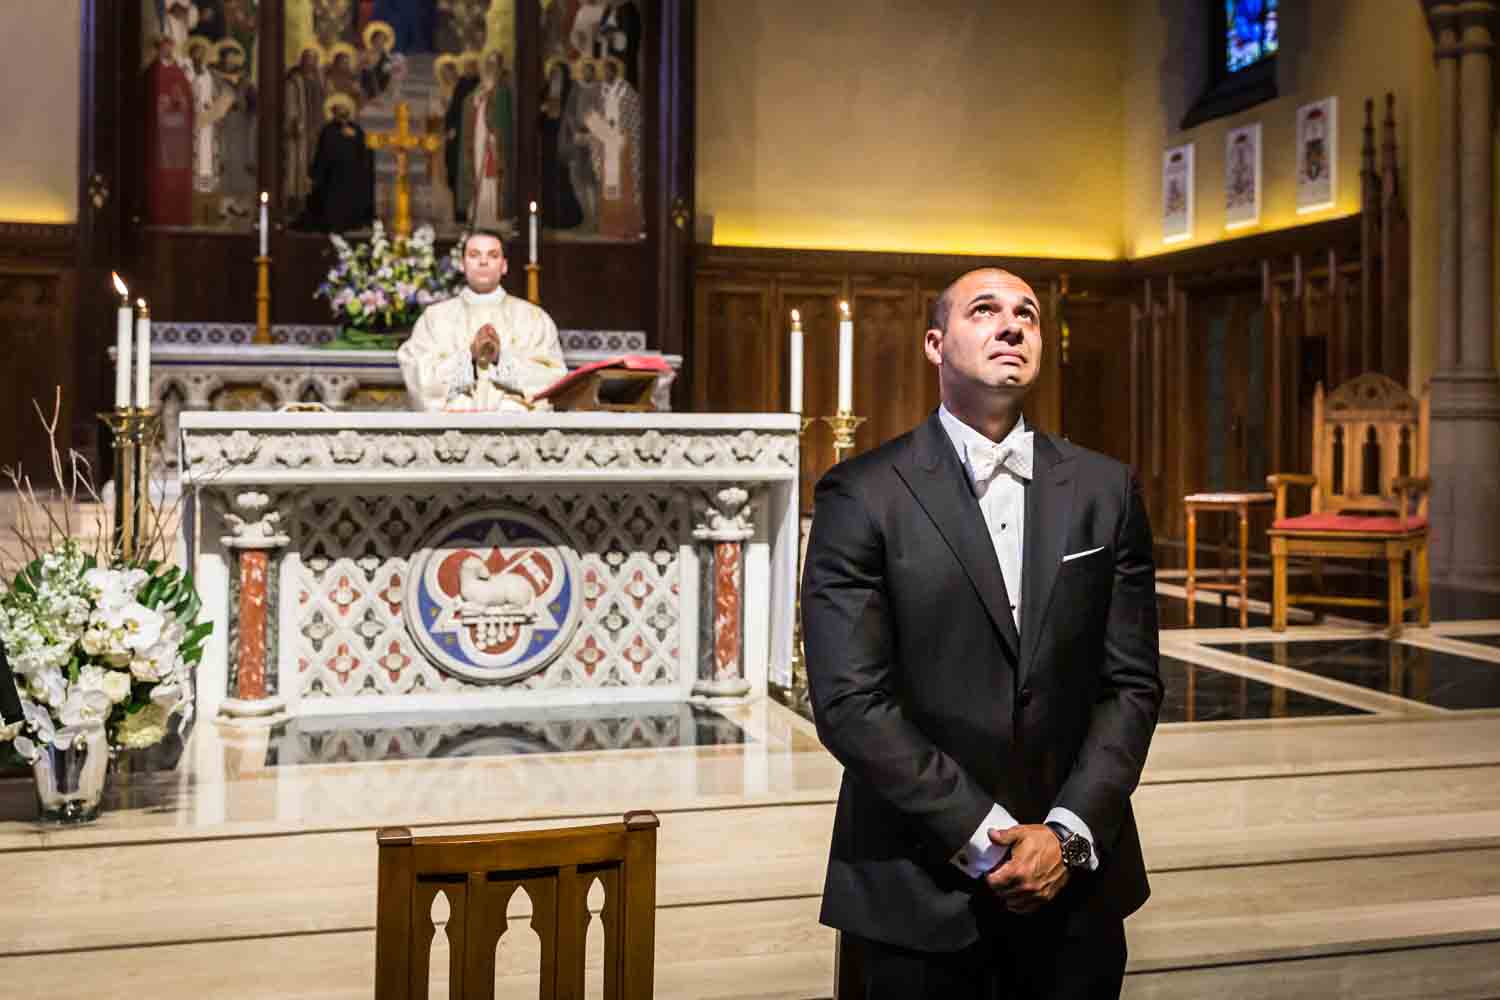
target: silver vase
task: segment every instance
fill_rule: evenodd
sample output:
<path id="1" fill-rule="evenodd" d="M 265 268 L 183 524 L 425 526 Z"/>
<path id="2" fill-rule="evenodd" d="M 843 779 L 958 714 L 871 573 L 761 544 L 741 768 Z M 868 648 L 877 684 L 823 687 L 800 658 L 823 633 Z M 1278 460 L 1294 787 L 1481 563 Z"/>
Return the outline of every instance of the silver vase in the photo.
<path id="1" fill-rule="evenodd" d="M 98 817 L 105 788 L 109 759 L 109 750 L 105 727 L 101 724 L 85 728 L 73 744 L 66 747 L 50 745 L 41 748 L 41 754 L 32 766 L 42 822 L 70 824 L 90 822 Z"/>

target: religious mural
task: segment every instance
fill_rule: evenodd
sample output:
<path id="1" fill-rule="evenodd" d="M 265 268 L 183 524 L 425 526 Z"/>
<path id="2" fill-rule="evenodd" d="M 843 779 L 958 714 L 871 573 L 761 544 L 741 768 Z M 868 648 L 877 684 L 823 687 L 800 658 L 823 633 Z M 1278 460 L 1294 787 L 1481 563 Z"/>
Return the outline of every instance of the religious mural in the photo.
<path id="1" fill-rule="evenodd" d="M 258 153 L 257 134 L 257 30 L 258 0 L 142 0 L 143 69 L 146 95 L 145 152 L 146 222 L 151 225 L 245 230 L 256 223 Z"/>
<path id="2" fill-rule="evenodd" d="M 543 224 L 556 235 L 631 241 L 643 237 L 643 110 L 640 88 L 642 76 L 642 18 L 635 0 L 540 0 L 544 79 L 540 123 L 542 146 L 542 184 L 540 211 Z"/>
<path id="3" fill-rule="evenodd" d="M 393 153 L 365 149 L 367 136 L 393 133 L 401 104 L 408 108 L 411 132 L 442 137 L 435 151 L 408 158 L 413 221 L 432 225 L 445 236 L 470 228 L 512 229 L 516 225 L 515 156 L 514 6 L 512 0 L 303 0 L 286 5 L 286 73 L 282 127 L 284 212 L 294 228 L 310 231 L 346 231 L 393 218 L 397 163 Z"/>

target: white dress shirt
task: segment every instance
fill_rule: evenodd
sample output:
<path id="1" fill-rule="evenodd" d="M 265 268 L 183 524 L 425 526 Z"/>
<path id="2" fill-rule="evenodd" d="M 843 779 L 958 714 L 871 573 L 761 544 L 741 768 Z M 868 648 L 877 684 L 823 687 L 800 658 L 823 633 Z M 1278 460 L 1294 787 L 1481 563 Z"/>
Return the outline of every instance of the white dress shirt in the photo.
<path id="1" fill-rule="evenodd" d="M 972 484 L 1000 567 L 1018 634 L 1021 626 L 1026 484 L 1031 480 L 1034 437 L 1022 417 L 999 444 L 958 419 L 942 404 L 938 415 Z M 987 832 L 992 829 L 1005 829 L 1018 825 L 1014 816 L 997 802 L 965 845 L 949 860 L 971 877 L 980 878 L 1005 860 L 1009 848 L 991 843 Z M 1082 818 L 1062 806 L 1053 806 L 1044 822 L 1059 824 L 1084 837 L 1091 845 L 1090 869 L 1096 869 L 1099 863 L 1092 833 Z"/>

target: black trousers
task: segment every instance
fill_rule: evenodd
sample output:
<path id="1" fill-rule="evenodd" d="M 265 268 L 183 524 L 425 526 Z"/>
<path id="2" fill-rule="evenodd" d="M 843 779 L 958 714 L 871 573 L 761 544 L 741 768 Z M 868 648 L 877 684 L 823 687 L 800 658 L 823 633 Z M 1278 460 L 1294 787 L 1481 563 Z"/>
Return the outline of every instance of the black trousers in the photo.
<path id="1" fill-rule="evenodd" d="M 1014 921 L 1015 932 L 984 939 L 961 951 L 950 953 L 917 952 L 845 934 L 846 953 L 858 962 L 863 994 L 839 1000 L 990 1000 L 1118 1000 L 1128 954 L 1122 921 L 1095 923 L 1084 933 L 1067 933 L 1058 921 L 1034 919 Z"/>

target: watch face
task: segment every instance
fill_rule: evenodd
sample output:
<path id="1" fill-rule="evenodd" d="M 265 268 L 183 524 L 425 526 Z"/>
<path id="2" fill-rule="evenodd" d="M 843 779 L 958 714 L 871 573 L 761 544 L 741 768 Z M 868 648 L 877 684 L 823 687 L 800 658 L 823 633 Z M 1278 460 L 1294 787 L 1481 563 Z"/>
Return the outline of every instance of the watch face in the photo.
<path id="1" fill-rule="evenodd" d="M 1067 839 L 1061 846 L 1064 863 L 1070 867 L 1080 867 L 1087 864 L 1091 853 L 1087 841 L 1082 837 L 1075 834 Z"/>

